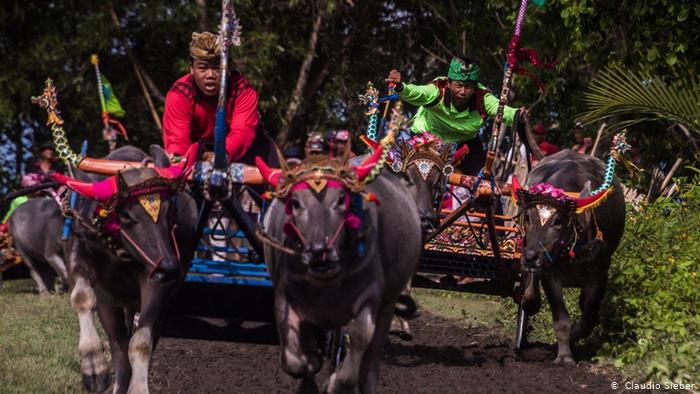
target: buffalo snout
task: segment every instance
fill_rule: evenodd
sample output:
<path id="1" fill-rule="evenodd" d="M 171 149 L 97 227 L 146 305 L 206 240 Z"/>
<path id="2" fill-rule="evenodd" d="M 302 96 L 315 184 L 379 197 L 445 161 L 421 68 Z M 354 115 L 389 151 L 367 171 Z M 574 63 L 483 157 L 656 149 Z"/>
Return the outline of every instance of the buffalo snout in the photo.
<path id="1" fill-rule="evenodd" d="M 322 241 L 313 241 L 306 247 L 301 256 L 302 262 L 309 268 L 309 272 L 314 276 L 321 278 L 327 278 L 335 276 L 340 270 L 339 262 L 340 258 L 337 248 Z"/>
<path id="2" fill-rule="evenodd" d="M 179 278 L 180 274 L 180 263 L 176 260 L 167 259 L 162 261 L 158 266 L 154 268 L 149 276 L 150 278 L 159 283 L 166 283 L 178 278 Z"/>
<path id="3" fill-rule="evenodd" d="M 419 211 L 419 216 L 421 220 L 421 227 L 424 232 L 428 232 L 434 229 L 437 225 L 439 221 L 439 216 L 436 214 L 423 209 Z"/>
<path id="4" fill-rule="evenodd" d="M 526 250 L 524 254 L 525 260 L 528 263 L 534 264 L 538 257 L 538 253 L 533 250 L 529 249 L 531 250 Z"/>

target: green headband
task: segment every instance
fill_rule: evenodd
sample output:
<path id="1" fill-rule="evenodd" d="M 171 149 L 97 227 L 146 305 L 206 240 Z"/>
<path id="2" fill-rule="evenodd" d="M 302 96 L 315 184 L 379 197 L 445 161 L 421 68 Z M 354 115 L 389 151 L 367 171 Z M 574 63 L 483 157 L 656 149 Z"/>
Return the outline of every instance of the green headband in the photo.
<path id="1" fill-rule="evenodd" d="M 451 80 L 460 81 L 478 81 L 480 74 L 480 67 L 475 62 L 471 61 L 468 63 L 466 63 L 462 60 L 458 58 L 453 58 L 451 62 L 449 67 L 448 76 Z"/>

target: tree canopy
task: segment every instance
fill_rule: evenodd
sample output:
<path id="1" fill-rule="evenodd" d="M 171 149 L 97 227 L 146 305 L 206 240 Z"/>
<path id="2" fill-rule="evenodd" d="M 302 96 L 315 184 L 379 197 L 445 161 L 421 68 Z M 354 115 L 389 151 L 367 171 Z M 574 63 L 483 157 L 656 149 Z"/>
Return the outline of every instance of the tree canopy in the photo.
<path id="1" fill-rule="evenodd" d="M 316 0 L 236 0 L 234 4 L 243 28 L 242 45 L 232 50 L 232 62 L 258 88 L 263 122 L 273 135 L 283 130 L 284 141 L 302 141 L 308 132 L 342 126 L 360 134 L 366 123 L 356 98 L 370 79 L 380 86 L 391 67 L 400 69 L 408 82 L 426 82 L 445 72 L 451 56 L 471 56 L 481 64 L 483 84 L 498 91 L 518 5 L 512 0 L 459 1 L 409 0 L 383 2 Z M 27 151 L 48 138 L 44 112 L 30 104 L 30 96 L 39 94 L 47 77 L 54 78 L 71 143 L 76 148 L 83 139 L 89 140 L 91 155 L 105 154 L 106 146 L 101 140 L 101 122 L 95 75 L 89 60 L 92 53 L 99 54 L 102 73 L 108 77 L 127 114 L 124 123 L 134 144 L 142 147 L 161 141 L 161 133 L 153 119 L 134 71 L 136 67 L 144 74 L 146 89 L 160 117 L 164 95 L 175 80 L 188 71 L 187 52 L 191 31 L 215 30 L 220 17 L 220 2 L 209 0 L 163 0 L 116 2 L 57 0 L 42 2 L 7 0 L 0 7 L 0 53 L 3 59 L 0 76 L 0 117 L 2 156 L 0 164 L 2 183 L 7 186 L 22 160 L 14 153 Z M 556 129 L 550 138 L 561 145 L 571 146 L 571 128 L 577 116 L 587 109 L 582 94 L 590 80 L 611 65 L 658 76 L 671 86 L 678 86 L 680 75 L 697 75 L 699 50 L 694 41 L 700 34 L 700 7 L 692 0 L 648 0 L 611 2 L 600 0 L 547 0 L 544 7 L 529 6 L 520 45 L 535 48 L 543 59 L 558 61 L 555 69 L 538 73 L 548 90 L 544 96 L 532 81 L 518 76 L 514 83 L 514 104 L 531 107 L 534 119 Z M 679 145 L 691 157 L 687 142 L 665 126 L 639 126 L 639 144 L 652 144 L 646 136 L 668 136 L 669 152 Z M 306 78 L 299 76 L 306 66 Z"/>

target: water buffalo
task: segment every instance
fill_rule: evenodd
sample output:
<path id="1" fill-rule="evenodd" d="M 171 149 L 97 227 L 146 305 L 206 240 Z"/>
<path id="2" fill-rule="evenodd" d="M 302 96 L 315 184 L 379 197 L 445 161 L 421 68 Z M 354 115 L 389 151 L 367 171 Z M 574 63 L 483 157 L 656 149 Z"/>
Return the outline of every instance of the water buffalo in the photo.
<path id="1" fill-rule="evenodd" d="M 529 189 L 521 188 L 515 178 L 513 187 L 523 216 L 522 220 L 525 232 L 521 262 L 523 290 L 521 304 L 528 314 L 536 313 L 540 306 L 539 281 L 541 282 L 552 311 L 554 328 L 558 343 L 558 353 L 554 363 L 565 364 L 574 363 L 570 346 L 579 339 L 588 336 L 595 325 L 608 278 L 608 270 L 612 255 L 621 240 L 625 223 L 625 205 L 623 192 L 616 180 L 611 188 L 591 196 L 591 185 L 599 186 L 604 182 L 605 165 L 601 160 L 569 150 L 565 150 L 541 160 L 530 174 L 527 183 Z M 582 310 L 582 317 L 572 325 L 563 300 L 562 287 L 582 288 L 579 303 Z M 580 192 L 579 196 L 569 195 L 564 192 Z"/>
<path id="2" fill-rule="evenodd" d="M 429 133 L 425 133 L 398 143 L 399 154 L 390 168 L 400 174 L 407 183 L 416 204 L 421 221 L 422 228 L 427 233 L 439 223 L 439 212 L 447 186 L 447 178 L 454 170 L 453 164 L 459 162 L 467 151 L 466 147 L 453 152 L 451 145 L 443 143 L 439 138 Z"/>
<path id="3" fill-rule="evenodd" d="M 156 323 L 169 298 L 182 282 L 190 263 L 195 245 L 192 235 L 195 229 L 197 212 L 194 200 L 182 187 L 182 167 L 170 166 L 165 152 L 157 146 L 151 146 L 151 157 L 134 147 L 123 147 L 111 152 L 107 159 L 133 161 L 155 160 L 156 168 L 137 167 L 121 171 L 118 175 L 107 178 L 90 178 L 79 172 L 75 175 L 83 181 L 56 174 L 53 178 L 83 195 L 79 205 L 71 214 L 76 216 L 72 237 L 67 241 L 66 248 L 69 264 L 69 276 L 72 283 L 71 304 L 78 315 L 80 326 L 79 352 L 84 387 L 89 391 L 98 392 L 106 390 L 110 383 L 110 369 L 105 360 L 102 345 L 94 323 L 94 311 L 98 314 L 109 339 L 115 376 L 114 393 L 148 393 L 148 365 L 157 340 Z M 133 328 L 133 317 L 135 312 L 139 313 L 138 327 Z"/>
<path id="4" fill-rule="evenodd" d="M 13 240 L 13 245 L 29 269 L 30 274 L 41 294 L 47 294 L 52 287 L 56 276 L 62 285 L 66 285 L 68 281 L 63 248 L 61 240 L 63 223 L 64 219 L 59 205 L 54 198 L 39 197 L 30 199 L 15 210 L 10 218 L 9 230 Z"/>
<path id="5" fill-rule="evenodd" d="M 282 172 L 270 170 L 260 159 L 257 164 L 268 182 L 276 187 L 276 199 L 271 203 L 264 220 L 265 257 L 271 274 L 275 293 L 275 314 L 281 347 L 281 364 L 285 372 L 302 380 L 302 386 L 316 388 L 314 378 L 323 363 L 316 330 L 343 327 L 348 338 L 345 359 L 333 369 L 324 389 L 330 393 L 353 391 L 358 387 L 365 393 L 376 392 L 382 347 L 387 337 L 397 299 L 417 268 L 421 249 L 420 219 L 414 202 L 399 178 L 385 170 L 371 183 L 364 185 L 365 179 L 382 153 L 382 147 L 358 166 L 349 166 L 347 157 L 331 159 L 318 156 L 307 159 L 294 169 L 284 168 Z"/>

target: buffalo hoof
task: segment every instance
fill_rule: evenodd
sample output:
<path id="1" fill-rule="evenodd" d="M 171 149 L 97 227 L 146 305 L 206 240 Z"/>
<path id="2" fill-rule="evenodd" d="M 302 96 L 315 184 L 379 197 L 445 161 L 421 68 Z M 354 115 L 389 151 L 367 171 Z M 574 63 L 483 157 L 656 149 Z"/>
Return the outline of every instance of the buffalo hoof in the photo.
<path id="1" fill-rule="evenodd" d="M 411 333 L 409 324 L 406 320 L 398 316 L 394 316 L 391 325 L 390 329 L 389 334 L 398 336 L 399 338 L 405 341 L 411 341 L 413 337 Z"/>
<path id="2" fill-rule="evenodd" d="M 101 374 L 95 375 L 82 374 L 83 385 L 87 391 L 92 392 L 102 392 L 106 391 L 109 387 L 111 383 L 111 375 L 109 371 Z"/>
<path id="3" fill-rule="evenodd" d="M 297 391 L 298 394 L 318 394 L 319 390 L 314 378 L 312 377 L 306 377 L 302 379 Z"/>
<path id="4" fill-rule="evenodd" d="M 324 384 L 322 393 L 327 394 L 355 394 L 355 387 L 348 387 L 343 385 L 338 381 L 337 377 L 337 373 L 333 372 L 326 383 Z"/>
<path id="5" fill-rule="evenodd" d="M 567 355 L 560 355 L 554 360 L 554 364 L 564 366 L 570 366 L 575 365 L 575 361 L 574 360 L 571 356 Z"/>
<path id="6" fill-rule="evenodd" d="M 319 372 L 323 365 L 323 357 L 319 354 L 295 354 L 289 351 L 285 351 L 282 360 L 282 369 L 291 376 L 297 378 L 304 378 L 312 376 Z"/>

